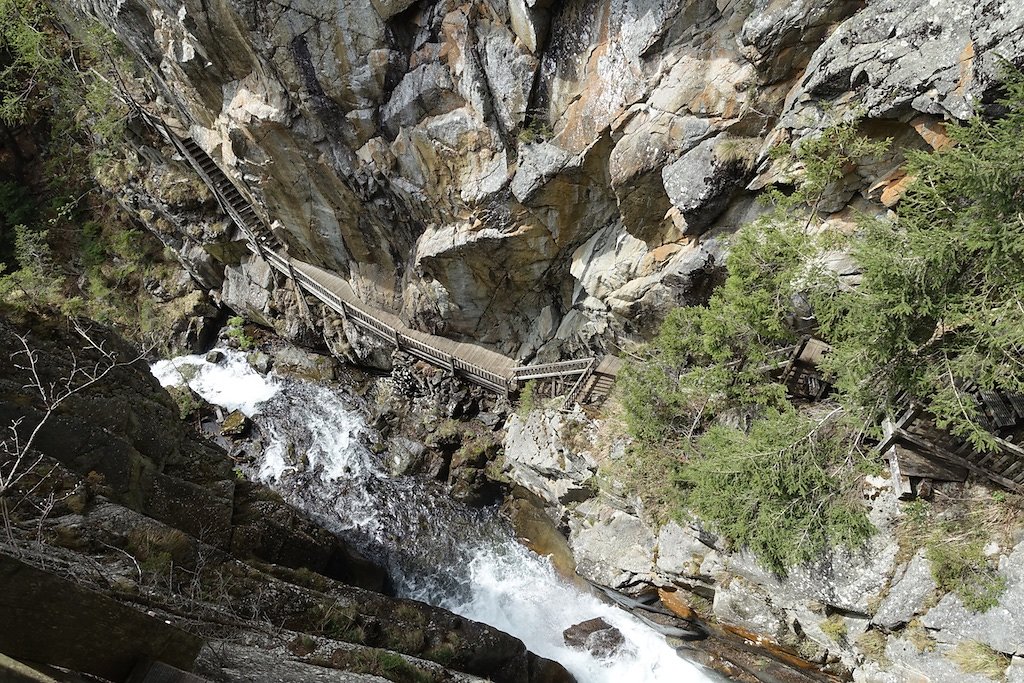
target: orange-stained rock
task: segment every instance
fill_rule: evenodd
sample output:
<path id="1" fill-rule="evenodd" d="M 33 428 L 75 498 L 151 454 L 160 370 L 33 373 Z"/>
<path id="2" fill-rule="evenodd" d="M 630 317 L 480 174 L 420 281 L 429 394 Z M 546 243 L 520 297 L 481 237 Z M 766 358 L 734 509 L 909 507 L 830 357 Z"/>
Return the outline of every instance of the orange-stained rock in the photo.
<path id="1" fill-rule="evenodd" d="M 910 124 L 922 138 L 926 142 L 934 149 L 939 150 L 944 149 L 950 146 L 952 142 L 946 131 L 946 125 L 941 121 L 932 116 L 924 115 L 913 118 Z"/>
<path id="2" fill-rule="evenodd" d="M 696 617 L 696 613 L 679 591 L 662 588 L 659 588 L 658 592 L 660 600 L 665 607 L 678 616 L 684 619 L 690 620 Z"/>
<path id="3" fill-rule="evenodd" d="M 890 208 L 899 202 L 909 186 L 914 180 L 914 176 L 904 175 L 904 176 L 888 184 L 882 192 L 880 199 L 883 205 Z"/>

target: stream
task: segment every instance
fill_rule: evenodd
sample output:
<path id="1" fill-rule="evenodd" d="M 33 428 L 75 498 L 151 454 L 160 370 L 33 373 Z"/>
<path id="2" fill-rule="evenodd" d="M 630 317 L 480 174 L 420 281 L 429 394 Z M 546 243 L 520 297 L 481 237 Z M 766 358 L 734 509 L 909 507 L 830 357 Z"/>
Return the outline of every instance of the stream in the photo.
<path id="1" fill-rule="evenodd" d="M 494 508 L 476 509 L 450 499 L 443 483 L 409 476 L 390 476 L 381 458 L 363 445 L 362 434 L 368 430 L 360 414 L 327 387 L 291 378 L 257 374 L 238 351 L 222 350 L 226 358 L 216 365 L 199 356 L 184 356 L 155 363 L 151 370 L 163 386 L 187 383 L 206 400 L 227 410 L 239 410 L 256 421 L 268 446 L 249 475 L 266 483 L 293 504 L 388 568 L 397 595 L 423 601 L 498 628 L 521 639 L 533 653 L 559 662 L 582 683 L 683 683 L 719 680 L 676 654 L 665 638 L 624 611 L 574 587 L 559 576 L 547 558 L 536 555 L 516 541 L 511 530 Z M 620 630 L 627 644 L 612 657 L 604 658 L 565 646 L 561 632 L 568 627 L 599 616 Z"/>

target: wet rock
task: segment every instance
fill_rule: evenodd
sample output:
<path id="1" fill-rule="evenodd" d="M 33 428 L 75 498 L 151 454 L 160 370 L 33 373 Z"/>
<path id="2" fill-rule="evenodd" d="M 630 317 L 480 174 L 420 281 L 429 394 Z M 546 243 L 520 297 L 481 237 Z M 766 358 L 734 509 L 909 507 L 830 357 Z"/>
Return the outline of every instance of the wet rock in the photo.
<path id="1" fill-rule="evenodd" d="M 292 346 L 287 346 L 275 351 L 274 364 L 278 372 L 293 374 L 301 378 L 313 381 L 330 381 L 336 378 L 336 361 L 332 358 Z"/>
<path id="2" fill-rule="evenodd" d="M 208 352 L 205 356 L 205 361 L 215 364 L 219 364 L 226 357 L 223 351 L 219 349 L 215 349 Z"/>
<path id="3" fill-rule="evenodd" d="M 267 374 L 270 370 L 272 363 L 271 357 L 267 354 L 261 351 L 254 351 L 246 354 L 246 359 L 249 365 L 257 372 L 264 375 Z"/>
<path id="4" fill-rule="evenodd" d="M 563 632 L 563 638 L 566 645 L 573 648 L 587 651 L 597 657 L 604 658 L 612 657 L 625 643 L 622 633 L 602 618 L 594 618 L 569 627 Z"/>
<path id="5" fill-rule="evenodd" d="M 221 434 L 230 437 L 243 437 L 248 431 L 251 426 L 251 420 L 241 412 L 236 410 L 228 414 L 221 423 Z"/>
<path id="6" fill-rule="evenodd" d="M 555 526 L 551 518 L 545 513 L 542 501 L 520 488 L 513 490 L 513 497 L 507 499 L 502 509 L 511 521 L 515 534 L 522 543 L 539 555 L 548 557 L 555 568 L 566 580 L 582 583 L 576 572 L 576 563 L 565 537 Z"/>
<path id="7" fill-rule="evenodd" d="M 427 460 L 427 448 L 424 444 L 414 440 L 400 436 L 393 436 L 388 440 L 386 449 L 388 454 L 388 468 L 393 474 L 400 475 L 422 473 Z"/>

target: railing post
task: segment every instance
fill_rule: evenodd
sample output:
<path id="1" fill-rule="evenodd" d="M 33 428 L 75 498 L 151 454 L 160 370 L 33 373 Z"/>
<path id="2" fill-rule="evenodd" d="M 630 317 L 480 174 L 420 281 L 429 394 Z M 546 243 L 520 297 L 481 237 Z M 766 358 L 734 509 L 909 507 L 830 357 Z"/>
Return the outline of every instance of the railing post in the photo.
<path id="1" fill-rule="evenodd" d="M 456 375 L 456 362 L 454 354 L 449 354 L 449 368 L 452 375 L 454 378 Z"/>
<path id="2" fill-rule="evenodd" d="M 396 350 L 401 351 L 401 335 L 398 329 L 394 327 L 393 331 L 394 335 L 394 341 L 396 346 Z"/>

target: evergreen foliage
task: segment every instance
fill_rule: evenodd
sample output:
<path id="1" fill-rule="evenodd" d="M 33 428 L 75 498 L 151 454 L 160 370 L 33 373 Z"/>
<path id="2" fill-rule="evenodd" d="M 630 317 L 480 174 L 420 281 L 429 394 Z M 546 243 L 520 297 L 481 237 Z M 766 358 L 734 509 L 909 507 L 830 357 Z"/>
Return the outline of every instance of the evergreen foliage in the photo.
<path id="1" fill-rule="evenodd" d="M 805 415 L 791 409 L 780 412 L 772 410 L 753 422 L 749 432 L 722 425 L 713 426 L 698 440 L 696 449 L 681 472 L 681 480 L 690 486 L 686 500 L 693 510 L 736 545 L 750 548 L 766 568 L 782 573 L 791 566 L 811 561 L 832 545 L 858 546 L 874 532 L 852 488 L 841 476 L 852 448 L 850 433 L 837 418 L 839 409 L 820 417 Z"/>
<path id="2" fill-rule="evenodd" d="M 93 174 L 114 165 L 123 149 L 127 108 L 114 96 L 112 83 L 131 77 L 131 70 L 113 35 L 97 24 L 69 14 L 69 8 L 51 0 L 0 0 L 0 130 L 6 166 L 0 167 L 0 303 L 23 308 L 58 308 L 68 315 L 82 315 L 119 326 L 128 336 L 146 337 L 164 321 L 145 284 L 159 281 L 167 271 L 160 241 L 132 226 L 97 189 Z"/>
<path id="3" fill-rule="evenodd" d="M 993 446 L 992 438 L 979 421 L 979 408 L 964 396 L 962 385 L 971 380 L 983 389 L 1024 392 L 1024 220 L 1022 198 L 1024 183 L 1024 76 L 1015 71 L 1008 74 L 1001 117 L 991 120 L 977 116 L 965 123 L 952 123 L 947 130 L 954 144 L 943 151 L 911 153 L 906 167 L 914 180 L 898 206 L 895 220 L 866 220 L 851 247 L 863 271 L 863 284 L 854 292 L 820 292 L 815 306 L 823 332 L 835 348 L 828 365 L 844 395 L 867 412 L 876 411 L 903 391 L 924 402 L 940 426 L 968 439 L 981 450 Z"/>
<path id="4" fill-rule="evenodd" d="M 839 467 L 860 460 L 854 439 L 840 410 L 820 424 L 796 411 L 787 399 L 784 387 L 771 381 L 764 369 L 779 360 L 778 352 L 797 341 L 810 316 L 809 296 L 830 279 L 816 258 L 835 241 L 833 236 L 814 232 L 821 203 L 860 160 L 880 154 L 889 143 L 860 137 L 856 122 L 843 122 L 795 149 L 783 148 L 775 153 L 802 173 L 802 180 L 787 192 L 778 189 L 765 193 L 772 210 L 734 235 L 726 261 L 727 279 L 704 306 L 675 309 L 669 314 L 656 339 L 642 352 L 642 362 L 630 364 L 622 377 L 622 398 L 631 431 L 654 461 L 671 465 L 661 467 L 671 491 L 662 495 L 698 515 L 737 545 L 751 547 L 765 566 L 779 572 L 808 560 L 835 543 L 856 546 L 872 532 L 863 510 L 851 500 L 849 481 L 836 475 Z M 749 430 L 721 424 L 727 416 L 730 422 L 750 423 Z"/>
<path id="5" fill-rule="evenodd" d="M 862 458 L 859 454 L 865 427 L 895 407 L 897 397 L 909 396 L 924 402 L 939 424 L 983 449 L 993 445 L 976 405 L 965 396 L 965 383 L 1012 393 L 1024 392 L 1024 193 L 1024 75 L 1008 74 L 999 117 L 949 125 L 950 148 L 907 153 L 906 169 L 912 180 L 894 215 L 860 218 L 857 233 L 844 237 L 820 231 L 823 202 L 860 163 L 883 152 L 888 142 L 864 139 L 854 122 L 842 123 L 794 149 L 778 150 L 779 159 L 790 159 L 797 183 L 765 193 L 773 209 L 734 236 L 726 263 L 727 279 L 706 305 L 672 311 L 654 341 L 624 373 L 623 400 L 631 430 L 661 472 L 678 515 L 690 510 L 734 543 L 752 548 L 764 565 L 778 571 L 810 559 L 834 543 L 856 546 L 872 532 L 863 510 L 851 493 Z M 828 419 L 818 419 L 810 409 L 793 404 L 765 375 L 775 351 L 810 331 L 833 345 L 823 367 L 835 386 Z M 980 610 L 992 604 L 1002 587 L 980 554 L 981 538 L 966 545 L 928 550 L 941 583 Z M 823 251 L 838 248 L 848 249 L 864 272 L 857 288 L 843 287 L 821 264 Z"/>

